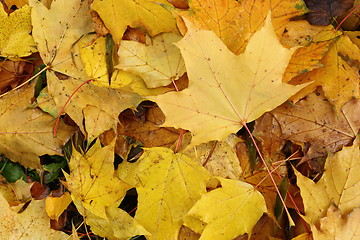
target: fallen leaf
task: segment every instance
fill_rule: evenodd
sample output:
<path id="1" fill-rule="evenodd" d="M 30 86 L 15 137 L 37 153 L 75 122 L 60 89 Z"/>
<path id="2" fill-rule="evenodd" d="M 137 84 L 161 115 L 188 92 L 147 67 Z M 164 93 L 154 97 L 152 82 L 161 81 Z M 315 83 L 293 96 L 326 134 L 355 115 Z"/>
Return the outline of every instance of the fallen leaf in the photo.
<path id="1" fill-rule="evenodd" d="M 106 207 L 110 206 L 116 203 L 119 204 L 125 195 L 127 190 L 131 188 L 130 186 L 122 181 L 114 175 L 114 169 L 113 165 L 114 157 L 114 141 L 111 145 L 101 148 L 99 141 L 96 141 L 94 145 L 83 155 L 75 150 L 74 149 L 69 164 L 70 174 L 65 174 L 66 180 L 66 185 L 70 192 L 72 197 L 79 210 L 83 207 L 92 213 L 102 218 L 107 219 L 106 211 Z"/>
<path id="2" fill-rule="evenodd" d="M 309 149 L 305 153 L 304 160 L 325 156 L 329 152 L 333 153 L 341 149 L 345 145 L 349 143 L 354 139 L 360 128 L 360 122 L 358 117 L 360 113 L 360 101 L 354 99 L 346 104 L 343 108 L 341 113 L 337 114 L 331 105 L 320 92 L 316 92 L 309 95 L 304 99 L 293 105 L 286 103 L 271 112 L 275 117 L 281 127 L 282 133 L 282 137 L 287 140 L 290 140 L 304 147 L 306 143 L 310 145 Z"/>
<path id="3" fill-rule="evenodd" d="M 112 128 L 116 129 L 118 121 L 118 115 L 124 110 L 128 108 L 135 108 L 143 99 L 139 95 L 119 90 L 99 87 L 90 83 L 84 85 L 78 89 L 65 109 L 64 112 L 68 114 L 80 128 L 83 133 L 87 133 L 90 142 L 103 132 Z M 48 90 L 54 100 L 58 109 L 61 109 L 65 104 L 69 98 L 82 83 L 82 80 L 71 78 L 64 80 L 59 80 L 53 72 L 47 71 Z"/>
<path id="4" fill-rule="evenodd" d="M 246 233 L 250 234 L 253 227 L 260 218 L 267 210 L 263 196 L 249 184 L 239 181 L 217 177 L 221 184 L 221 187 L 203 194 L 196 204 L 189 210 L 184 220 L 184 225 L 201 234 L 200 240 L 209 240 L 216 239 L 221 240 L 226 239 L 231 240 L 242 234 Z M 199 222 L 201 222 L 203 229 L 199 228 Z M 244 217 L 247 221 L 241 221 Z"/>
<path id="5" fill-rule="evenodd" d="M 41 240 L 44 239 L 68 239 L 68 235 L 62 232 L 51 229 L 49 224 L 50 220 L 45 211 L 45 207 L 44 200 L 32 200 L 23 212 L 19 213 L 13 211 L 0 192 L 0 216 L 2 220 L 0 226 L 1 237 L 5 239 L 20 239 L 18 240 L 37 239 Z"/>
<path id="6" fill-rule="evenodd" d="M 329 25 L 333 21 L 334 17 L 340 16 L 353 6 L 354 0 L 331 0 L 327 1 L 317 0 L 303 0 L 306 4 L 310 11 L 307 15 L 307 18 L 310 24 L 315 25 Z"/>
<path id="7" fill-rule="evenodd" d="M 149 98 L 157 103 L 165 114 L 166 120 L 163 126 L 170 126 L 190 130 L 194 136 L 189 147 L 212 140 L 224 140 L 231 132 L 237 132 L 245 123 L 253 121 L 267 111 L 271 110 L 285 101 L 305 85 L 293 86 L 283 83 L 281 79 L 292 54 L 295 50 L 282 47 L 278 40 L 272 27 L 270 17 L 268 17 L 265 26 L 252 37 L 245 52 L 238 56 L 229 51 L 219 38 L 212 32 L 198 29 L 187 20 L 188 31 L 185 37 L 177 44 L 184 58 L 189 78 L 189 87 L 181 92 L 171 92 Z M 276 55 L 276 60 L 272 57 Z"/>
<path id="8" fill-rule="evenodd" d="M 51 67 L 51 69 L 72 77 L 86 79 L 86 74 L 84 73 L 81 60 L 79 56 L 79 51 L 75 43 L 84 35 L 93 31 L 93 23 L 91 17 L 88 13 L 89 9 L 88 1 L 76 0 L 70 2 L 65 0 L 52 1 L 51 5 L 49 8 L 40 1 L 34 0 L 30 0 L 29 4 L 32 8 L 32 22 L 33 26 L 32 33 L 42 59 L 46 65 Z"/>
<path id="9" fill-rule="evenodd" d="M 359 221 L 360 219 L 360 208 L 355 208 L 352 212 L 347 215 L 343 216 L 339 210 L 335 207 L 332 204 L 327 211 L 326 217 L 320 219 L 320 225 L 319 229 L 313 225 L 311 225 L 314 240 L 342 239 L 359 239 L 360 235 Z"/>
<path id="10" fill-rule="evenodd" d="M 154 88 L 168 85 L 179 79 L 185 72 L 185 65 L 179 50 L 173 43 L 178 41 L 182 38 L 178 35 L 173 33 L 164 33 L 158 35 L 152 39 L 150 43 L 146 45 L 135 41 L 122 41 L 120 45 L 118 53 L 119 57 L 119 64 L 115 67 L 132 73 L 141 77 L 149 88 Z"/>
<path id="11" fill-rule="evenodd" d="M 347 36 L 343 35 L 332 46 L 322 59 L 321 63 L 325 66 L 311 71 L 306 74 L 293 79 L 289 82 L 292 84 L 300 84 L 306 82 L 313 81 L 311 84 L 292 97 L 292 100 L 297 101 L 301 99 L 313 91 L 319 86 L 321 86 L 325 95 L 339 112 L 346 102 L 355 97 L 356 98 L 360 96 L 359 87 L 359 77 L 358 68 L 350 66 L 347 60 L 358 61 L 360 60 L 360 49 L 353 43 L 350 40 Z"/>
<path id="12" fill-rule="evenodd" d="M 116 206 L 112 205 L 113 206 L 106 207 L 106 214 L 107 218 L 105 219 L 90 213 L 86 214 L 85 220 L 87 224 L 91 227 L 92 232 L 101 236 L 104 237 L 115 240 L 127 240 L 132 237 L 139 235 L 149 235 L 149 232 L 142 226 L 133 218 L 126 212 Z"/>
<path id="13" fill-rule="evenodd" d="M 158 0 L 156 4 L 150 0 L 126 0 L 120 2 L 116 0 L 94 0 L 90 7 L 97 12 L 114 38 L 115 43 L 120 43 L 122 37 L 128 25 L 133 28 L 139 27 L 144 28 L 152 37 L 162 32 L 177 32 L 175 25 L 175 22 L 170 13 L 161 7 L 158 3 L 167 3 L 163 0 Z"/>
<path id="14" fill-rule="evenodd" d="M 136 175 L 129 174 L 125 181 L 131 181 L 136 184 L 136 188 L 138 195 L 138 208 L 134 219 L 144 227 L 152 234 L 145 236 L 149 239 L 177 239 L 178 233 L 182 223 L 182 218 L 206 190 L 206 181 L 210 178 L 210 174 L 201 166 L 184 154 L 180 153 L 174 154 L 169 148 L 151 148 L 146 150 L 132 169 L 137 171 Z M 123 167 L 120 163 L 118 171 Z"/>
<path id="15" fill-rule="evenodd" d="M 45 200 L 45 208 L 46 212 L 50 219 L 57 220 L 58 220 L 61 214 L 65 211 L 68 206 L 72 201 L 71 196 L 69 192 L 65 192 L 62 196 L 58 197 L 47 196 L 47 197 Z"/>
<path id="16" fill-rule="evenodd" d="M 34 84 L 21 89 L 15 90 L 2 97 L 0 107 L 0 152 L 13 161 L 19 162 L 23 166 L 36 169 L 42 169 L 40 162 L 39 156 L 46 154 L 53 155 L 62 155 L 62 147 L 68 140 L 74 132 L 74 128 L 61 123 L 59 128 L 61 128 L 56 138 L 53 137 L 53 127 L 55 123 L 54 119 L 49 115 L 37 108 L 29 108 L 31 104 L 31 100 L 34 95 Z"/>
<path id="17" fill-rule="evenodd" d="M 275 31 L 279 34 L 283 32 L 284 26 L 292 17 L 306 13 L 306 8 L 303 2 L 294 0 L 259 1 L 249 0 L 240 1 L 230 0 L 213 1 L 199 0 L 190 0 L 189 5 L 190 9 L 186 11 L 182 11 L 171 7 L 165 7 L 176 15 L 182 16 L 189 20 L 199 28 L 213 31 L 225 44 L 233 53 L 238 54 L 244 52 L 246 45 L 253 34 L 261 28 L 265 22 L 267 14 L 271 9 Z M 181 17 L 177 17 L 177 24 L 184 36 L 186 32 L 186 27 Z"/>
<path id="18" fill-rule="evenodd" d="M 305 211 L 304 219 L 311 225 L 317 224 L 321 218 L 325 217 L 329 208 L 334 204 L 339 210 L 340 214 L 345 215 L 349 214 L 353 209 L 358 207 L 360 203 L 360 196 L 358 193 L 358 189 L 360 185 L 360 177 L 358 173 L 360 168 L 359 159 L 360 153 L 358 140 L 355 140 L 353 146 L 345 147 L 340 151 L 328 157 L 325 163 L 325 171 L 320 180 L 316 183 L 295 171 L 297 178 L 297 183 L 300 189 L 302 198 L 303 198 Z"/>
<path id="19" fill-rule="evenodd" d="M 32 53 L 37 51 L 33 37 L 30 34 L 32 30 L 31 19 L 30 14 L 31 10 L 29 6 L 26 5 L 10 14 L 9 16 L 4 10 L 3 4 L 0 4 L 0 56 L 5 57 L 23 57 L 28 56 Z"/>
<path id="20" fill-rule="evenodd" d="M 20 8 L 25 5 L 28 5 L 28 0 L 6 0 L 4 1 L 5 3 L 8 7 L 9 8 L 11 8 L 12 5 L 14 5 L 18 8 Z"/>

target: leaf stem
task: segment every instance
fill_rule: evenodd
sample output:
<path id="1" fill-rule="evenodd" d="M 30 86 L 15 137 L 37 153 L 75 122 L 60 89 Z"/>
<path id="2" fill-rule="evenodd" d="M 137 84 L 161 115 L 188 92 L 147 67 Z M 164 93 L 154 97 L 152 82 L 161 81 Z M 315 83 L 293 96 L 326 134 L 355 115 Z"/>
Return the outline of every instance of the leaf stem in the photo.
<path id="1" fill-rule="evenodd" d="M 271 172 L 265 160 L 262 155 L 258 146 L 251 132 L 247 126 L 246 123 L 243 123 L 244 128 L 245 128 L 249 135 L 258 153 L 260 158 L 268 173 L 272 182 L 274 185 L 277 193 L 281 201 L 288 216 L 289 222 L 290 222 L 290 226 L 294 226 L 294 222 L 293 221 L 283 198 L 272 175 L 271 176 Z"/>

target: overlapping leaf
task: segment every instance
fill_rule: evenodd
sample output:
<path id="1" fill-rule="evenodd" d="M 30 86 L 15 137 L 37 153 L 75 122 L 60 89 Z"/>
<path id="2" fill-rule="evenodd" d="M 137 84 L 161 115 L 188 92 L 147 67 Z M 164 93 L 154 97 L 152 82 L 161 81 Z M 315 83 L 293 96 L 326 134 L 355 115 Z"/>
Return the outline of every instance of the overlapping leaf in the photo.
<path id="1" fill-rule="evenodd" d="M 0 56 L 7 57 L 22 57 L 30 55 L 32 52 L 36 52 L 36 48 L 34 40 L 30 33 L 32 29 L 31 24 L 30 7 L 27 5 L 8 15 L 4 10 L 3 4 L 0 4 Z"/>
<path id="2" fill-rule="evenodd" d="M 285 101 L 305 85 L 293 86 L 281 82 L 282 76 L 291 56 L 295 49 L 287 49 L 280 44 L 272 27 L 270 17 L 268 17 L 266 25 L 252 37 L 245 52 L 238 56 L 229 51 L 219 38 L 212 32 L 198 29 L 186 19 L 188 31 L 185 37 L 177 44 L 184 58 L 189 78 L 189 87 L 181 92 L 171 92 L 151 99 L 157 102 L 166 115 L 164 126 L 169 126 L 190 130 L 194 136 L 192 140 L 193 145 L 212 140 L 224 140 L 229 133 L 238 131 L 244 123 L 250 122 L 259 117 L 265 112 L 271 110 Z"/>
<path id="3" fill-rule="evenodd" d="M 34 86 L 30 85 L 29 87 L 13 91 L 1 98 L 0 107 L 0 152 L 13 161 L 19 162 L 24 166 L 34 168 L 41 169 L 39 156 L 46 154 L 55 155 L 62 154 L 62 147 L 74 132 L 75 129 L 62 123 L 60 125 L 60 131 L 55 139 L 52 133 L 55 122 L 53 118 L 49 115 L 36 108 L 29 108 L 31 104 L 31 100 L 34 95 Z"/>

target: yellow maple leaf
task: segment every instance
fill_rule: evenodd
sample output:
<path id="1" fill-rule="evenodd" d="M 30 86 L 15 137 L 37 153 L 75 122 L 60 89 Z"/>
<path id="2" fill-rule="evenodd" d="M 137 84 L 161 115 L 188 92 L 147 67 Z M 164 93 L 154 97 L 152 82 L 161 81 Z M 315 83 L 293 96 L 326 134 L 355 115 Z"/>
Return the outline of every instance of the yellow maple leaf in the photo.
<path id="1" fill-rule="evenodd" d="M 168 85 L 177 80 L 185 73 L 185 66 L 180 51 L 173 43 L 178 41 L 182 38 L 178 35 L 173 33 L 164 33 L 158 35 L 152 39 L 150 43 L 146 45 L 135 41 L 122 41 L 118 51 L 119 59 L 119 63 L 116 67 L 140 76 L 142 77 L 149 88 L 154 88 Z"/>
<path id="2" fill-rule="evenodd" d="M 124 180 L 135 185 L 138 193 L 138 208 L 135 216 L 135 220 L 145 227 L 152 235 L 147 235 L 147 239 L 165 239 L 163 240 L 177 239 L 178 233 L 182 223 L 181 219 L 206 190 L 206 181 L 210 178 L 210 174 L 200 165 L 184 154 L 180 153 L 174 153 L 169 148 L 155 148 L 145 149 L 144 153 L 133 167 L 127 166 L 131 163 L 125 163 L 127 169 L 129 173 Z M 124 169 L 121 163 L 118 169 Z M 126 174 L 122 173 L 123 177 Z M 137 174 L 130 174 L 135 172 Z M 118 171 L 123 172 L 123 170 Z"/>
<path id="3" fill-rule="evenodd" d="M 72 157 L 69 163 L 70 174 L 65 174 L 66 178 L 66 185 L 70 192 L 72 197 L 79 210 L 83 207 L 98 216 L 107 219 L 106 211 L 106 207 L 116 203 L 119 204 L 125 195 L 130 186 L 115 176 L 113 164 L 114 156 L 114 140 L 111 145 L 101 148 L 99 141 L 98 141 L 83 155 L 73 149 Z"/>
<path id="4" fill-rule="evenodd" d="M 19 9 L 15 11 L 9 15 L 5 12 L 3 4 L 0 4 L 0 56 L 7 57 L 22 57 L 27 56 L 36 51 L 36 46 L 33 38 L 30 34 L 31 30 L 32 30 L 30 13 L 31 11 L 30 6 L 26 5 Z"/>
<path id="5" fill-rule="evenodd" d="M 342 239 L 360 239 L 360 230 L 359 226 L 360 216 L 360 208 L 356 208 L 346 216 L 343 216 L 339 210 L 333 205 L 331 205 L 327 212 L 326 216 L 320 219 L 319 229 L 315 226 L 311 224 L 311 229 L 313 233 L 314 240 Z"/>
<path id="6" fill-rule="evenodd" d="M 100 16 L 109 30 L 113 37 L 115 42 L 119 43 L 128 25 L 133 28 L 140 27 L 145 29 L 152 36 L 162 32 L 177 32 L 175 21 L 169 12 L 164 9 L 158 4 L 150 0 L 125 0 L 121 1 L 113 0 L 96 0 L 91 4 L 91 8 L 97 12 Z M 157 3 L 168 3 L 164 0 L 158 0 Z"/>
<path id="7" fill-rule="evenodd" d="M 341 214 L 345 215 L 360 205 L 360 195 L 357 193 L 360 186 L 360 176 L 359 174 L 360 168 L 359 158 L 360 154 L 358 140 L 355 140 L 353 146 L 345 147 L 334 155 L 327 158 L 324 168 L 326 170 L 320 180 L 316 183 L 302 175 L 296 171 L 297 181 L 304 203 L 305 214 L 304 218 L 310 225 L 317 224 L 320 218 L 324 217 L 329 207 L 333 204 L 338 208 Z"/>
<path id="8" fill-rule="evenodd" d="M 46 65 L 50 66 L 54 70 L 73 77 L 86 79 L 87 77 L 83 70 L 82 63 L 79 54 L 79 49 L 74 45 L 83 35 L 94 31 L 93 24 L 89 11 L 89 6 L 87 1 L 77 0 L 70 1 L 64 0 L 52 1 L 51 5 L 49 8 L 40 1 L 34 0 L 30 0 L 29 4 L 32 8 L 32 21 L 33 27 L 32 32 L 40 54 L 42 59 Z"/>
<path id="9" fill-rule="evenodd" d="M 76 92 L 67 106 L 66 106 L 65 111 L 75 122 L 79 126 L 83 133 L 87 133 L 88 140 L 91 141 L 103 132 L 112 128 L 116 128 L 118 121 L 118 115 L 124 110 L 128 108 L 135 108 L 142 101 L 142 97 L 136 94 L 119 90 L 101 87 L 96 86 L 90 83 L 84 85 Z M 55 102 L 58 109 L 63 107 L 70 97 L 83 81 L 78 79 L 72 78 L 62 81 L 52 72 L 47 71 L 48 90 Z"/>
<path id="10" fill-rule="evenodd" d="M 13 161 L 19 162 L 21 164 L 26 167 L 42 169 L 40 162 L 39 156 L 46 154 L 53 155 L 62 155 L 62 147 L 68 140 L 75 130 L 74 128 L 61 123 L 59 134 L 54 138 L 52 131 L 55 122 L 54 118 L 37 108 L 29 108 L 32 99 L 34 95 L 34 84 L 21 89 L 9 92 L 9 93 L 1 98 L 0 107 L 0 152 Z"/>
<path id="11" fill-rule="evenodd" d="M 283 47 L 278 40 L 271 24 L 271 20 L 268 16 L 265 26 L 252 37 L 245 52 L 239 55 L 234 55 L 213 32 L 198 29 L 186 19 L 188 31 L 184 38 L 176 44 L 180 49 L 184 58 L 189 78 L 189 87 L 181 92 L 172 92 L 149 99 L 156 101 L 167 117 L 164 126 L 187 129 L 193 133 L 192 145 L 213 140 L 222 140 L 230 133 L 238 131 L 246 122 L 250 122 L 276 107 L 285 101 L 305 85 L 293 86 L 282 82 L 282 76 L 295 48 L 289 49 Z"/>
<path id="12" fill-rule="evenodd" d="M 18 240 L 37 239 L 41 240 L 44 239 L 64 239 L 64 240 L 68 239 L 68 235 L 62 232 L 54 230 L 50 228 L 50 219 L 47 215 L 45 211 L 45 200 L 32 200 L 22 213 L 18 213 L 12 209 L 4 198 L 0 192 L 0 217 L 2 220 L 0 223 L 0 233 L 2 239 L 20 239 Z"/>
<path id="13" fill-rule="evenodd" d="M 233 239 L 245 233 L 250 234 L 253 227 L 263 214 L 267 211 L 264 199 L 260 192 L 256 191 L 251 185 L 244 182 L 229 179 L 225 179 L 218 177 L 217 179 L 221 182 L 221 187 L 203 194 L 201 198 L 188 212 L 184 220 L 184 225 L 191 228 L 196 232 L 201 233 L 201 240 L 211 240 L 215 239 L 220 240 L 228 240 Z"/>

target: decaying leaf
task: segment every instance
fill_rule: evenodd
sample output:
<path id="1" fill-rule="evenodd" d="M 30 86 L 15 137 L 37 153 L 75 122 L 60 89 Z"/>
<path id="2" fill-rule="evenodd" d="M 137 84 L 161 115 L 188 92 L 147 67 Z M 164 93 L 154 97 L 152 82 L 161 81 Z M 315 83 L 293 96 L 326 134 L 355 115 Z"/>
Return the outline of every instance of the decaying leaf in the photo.
<path id="1" fill-rule="evenodd" d="M 224 140 L 231 132 L 237 132 L 245 123 L 250 122 L 261 116 L 265 112 L 271 110 L 285 101 L 305 85 L 294 86 L 283 83 L 281 79 L 290 58 L 295 49 L 284 48 L 279 42 L 272 26 L 270 17 L 268 17 L 265 26 L 252 37 L 245 52 L 240 55 L 235 55 L 229 51 L 219 38 L 212 32 L 198 29 L 185 19 L 188 29 L 186 36 L 177 44 L 184 58 L 189 78 L 189 87 L 181 92 L 172 92 L 149 99 L 156 101 L 167 117 L 163 126 L 170 126 L 189 130 L 193 133 L 192 146 L 212 140 Z"/>
<path id="2" fill-rule="evenodd" d="M 305 160 L 324 156 L 329 152 L 336 152 L 349 143 L 354 139 L 360 128 L 360 122 L 359 118 L 360 110 L 360 101 L 355 99 L 349 102 L 343 107 L 342 112 L 337 114 L 329 102 L 326 100 L 321 92 L 316 92 L 309 95 L 304 99 L 293 105 L 286 103 L 271 112 L 275 117 L 281 127 L 282 135 L 286 140 L 290 140 L 298 144 L 302 145 L 305 152 Z M 308 149 L 304 148 L 306 144 L 309 145 Z"/>

